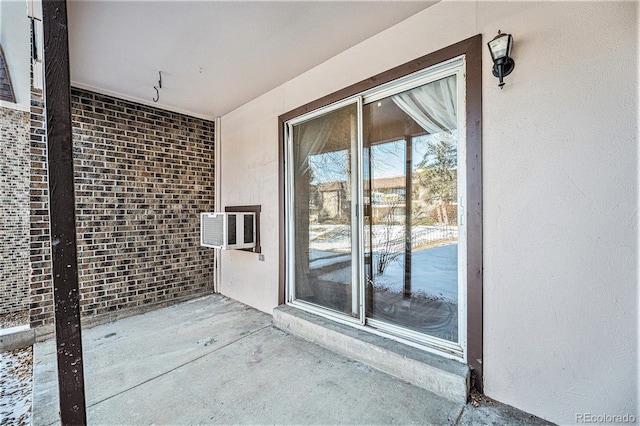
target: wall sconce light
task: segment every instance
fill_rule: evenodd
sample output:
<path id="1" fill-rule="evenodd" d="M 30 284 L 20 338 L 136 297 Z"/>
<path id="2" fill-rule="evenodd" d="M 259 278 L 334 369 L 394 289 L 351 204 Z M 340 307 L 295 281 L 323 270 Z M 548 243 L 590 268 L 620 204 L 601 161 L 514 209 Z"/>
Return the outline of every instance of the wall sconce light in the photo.
<path id="1" fill-rule="evenodd" d="M 494 64 L 492 72 L 495 77 L 499 78 L 499 87 L 502 89 L 505 83 L 503 81 L 503 77 L 508 76 L 513 70 L 516 64 L 510 56 L 513 43 L 513 39 L 511 34 L 504 34 L 498 31 L 498 35 L 487 44 Z"/>

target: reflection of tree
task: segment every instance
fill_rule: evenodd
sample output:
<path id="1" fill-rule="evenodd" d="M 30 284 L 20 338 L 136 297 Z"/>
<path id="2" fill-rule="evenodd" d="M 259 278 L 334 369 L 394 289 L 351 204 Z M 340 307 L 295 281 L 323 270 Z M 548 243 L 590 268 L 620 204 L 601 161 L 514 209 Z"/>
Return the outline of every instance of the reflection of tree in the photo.
<path id="1" fill-rule="evenodd" d="M 376 230 L 381 229 L 382 236 L 375 235 L 374 230 L 374 240 L 383 242 L 377 248 L 376 271 L 377 275 L 382 275 L 390 263 L 397 260 L 403 255 L 402 246 L 403 241 L 399 241 L 398 238 L 394 238 L 394 230 L 396 210 L 400 205 L 400 197 L 395 197 L 395 199 L 389 207 L 385 215 L 381 218 L 380 225 L 372 228 Z"/>
<path id="2" fill-rule="evenodd" d="M 312 173 L 312 183 L 344 181 L 350 172 L 350 166 L 348 163 L 349 156 L 347 150 L 339 150 L 337 151 L 332 151 L 311 155 L 309 159 L 310 168 Z"/>
<path id="3" fill-rule="evenodd" d="M 416 173 L 420 185 L 419 196 L 428 203 L 435 206 L 438 218 L 438 222 L 447 225 L 454 224 L 457 220 L 456 216 L 449 217 L 448 207 L 456 200 L 457 182 L 457 156 L 456 141 L 451 133 L 441 133 L 437 135 L 433 135 L 435 140 L 429 142 L 423 159 L 418 165 Z"/>
<path id="4" fill-rule="evenodd" d="M 396 140 L 396 141 L 381 143 L 371 147 L 371 153 L 370 157 L 372 170 L 375 170 L 375 175 L 380 176 L 397 176 L 400 171 L 401 174 L 404 167 L 406 145 L 404 140 Z"/>

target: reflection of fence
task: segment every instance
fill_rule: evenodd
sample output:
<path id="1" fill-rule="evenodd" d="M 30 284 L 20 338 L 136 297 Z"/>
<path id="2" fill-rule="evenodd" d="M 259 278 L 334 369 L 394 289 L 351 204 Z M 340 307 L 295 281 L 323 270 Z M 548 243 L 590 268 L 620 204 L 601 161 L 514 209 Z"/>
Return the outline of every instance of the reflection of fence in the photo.
<path id="1" fill-rule="evenodd" d="M 441 226 L 416 226 L 412 228 L 412 248 L 415 248 L 435 243 L 454 240 L 457 241 L 458 237 L 458 227 L 450 225 L 443 225 Z"/>
<path id="2" fill-rule="evenodd" d="M 314 250 L 351 251 L 351 231 L 349 225 L 310 225 L 310 249 Z M 374 225 L 370 228 L 366 228 L 365 240 L 372 236 L 372 251 L 376 252 L 381 250 L 393 252 L 405 251 L 405 235 L 406 229 L 404 225 Z M 458 226 L 453 226 L 412 226 L 411 245 L 413 249 L 458 239 Z M 365 242 L 366 246 L 370 245 Z"/>

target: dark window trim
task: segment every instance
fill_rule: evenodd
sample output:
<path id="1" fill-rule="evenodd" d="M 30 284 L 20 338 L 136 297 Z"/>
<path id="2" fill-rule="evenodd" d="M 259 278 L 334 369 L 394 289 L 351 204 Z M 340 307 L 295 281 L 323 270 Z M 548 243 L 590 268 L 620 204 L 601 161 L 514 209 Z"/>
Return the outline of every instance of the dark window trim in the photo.
<path id="1" fill-rule="evenodd" d="M 481 392 L 483 388 L 483 313 L 482 248 L 482 107 L 482 34 L 467 39 L 364 80 L 287 112 L 278 118 L 279 145 L 279 304 L 285 304 L 286 267 L 285 246 L 285 170 L 284 157 L 286 146 L 284 138 L 284 123 L 296 117 L 437 64 L 461 55 L 466 57 L 466 79 L 467 199 L 467 362 L 472 368 L 472 386 Z"/>
<path id="2" fill-rule="evenodd" d="M 256 237 L 256 245 L 254 248 L 240 249 L 239 250 L 251 252 L 261 254 L 260 229 L 260 221 L 261 205 L 250 205 L 246 206 L 225 206 L 225 212 L 234 212 L 238 213 L 245 212 L 251 212 L 255 213 L 256 221 L 255 227 Z"/>

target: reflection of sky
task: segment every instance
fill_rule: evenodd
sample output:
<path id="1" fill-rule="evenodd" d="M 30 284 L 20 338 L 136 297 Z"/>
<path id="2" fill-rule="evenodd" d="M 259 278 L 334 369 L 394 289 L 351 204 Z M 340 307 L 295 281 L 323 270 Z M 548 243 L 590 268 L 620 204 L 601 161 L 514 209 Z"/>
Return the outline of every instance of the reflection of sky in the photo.
<path id="1" fill-rule="evenodd" d="M 405 140 L 401 140 L 375 145 L 371 148 L 371 157 L 373 174 L 373 178 L 383 178 L 405 176 Z M 347 180 L 347 150 L 312 155 L 308 158 L 313 174 L 312 184 L 327 182 L 343 182 Z M 439 135 L 431 134 L 413 138 L 413 149 L 412 167 L 414 172 L 425 157 L 429 145 L 439 141 Z"/>
<path id="2" fill-rule="evenodd" d="M 309 156 L 309 164 L 311 168 L 313 178 L 311 183 L 315 185 L 315 184 L 327 182 L 343 182 L 347 180 L 347 153 L 346 149 L 340 151 L 328 152 Z"/>
<path id="3" fill-rule="evenodd" d="M 374 178 L 384 178 L 401 176 L 405 175 L 405 140 L 399 140 L 377 145 L 371 146 L 371 157 L 373 164 L 373 172 Z M 430 134 L 413 138 L 412 155 L 412 170 L 416 170 L 418 166 L 425 158 L 429 145 L 439 141 L 440 136 L 436 134 Z M 434 160 L 431 158 L 427 158 L 427 163 Z"/>

